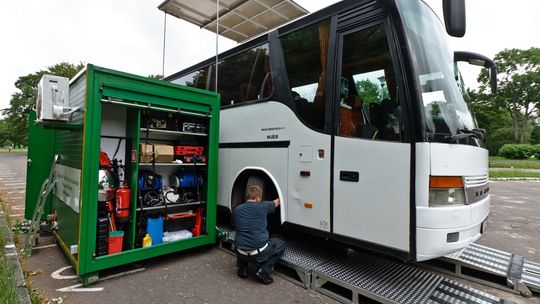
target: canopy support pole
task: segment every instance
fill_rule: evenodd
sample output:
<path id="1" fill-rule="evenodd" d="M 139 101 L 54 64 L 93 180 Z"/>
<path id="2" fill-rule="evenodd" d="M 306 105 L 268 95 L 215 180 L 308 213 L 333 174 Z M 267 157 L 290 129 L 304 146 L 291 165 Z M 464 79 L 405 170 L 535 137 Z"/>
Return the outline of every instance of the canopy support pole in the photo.
<path id="1" fill-rule="evenodd" d="M 166 40 L 166 20 L 167 14 L 165 11 L 164 16 L 164 22 L 163 39 L 163 44 L 162 61 L 162 72 L 161 74 L 163 78 L 165 75 L 164 70 L 165 62 L 165 58 Z"/>
<path id="2" fill-rule="evenodd" d="M 218 90 L 218 64 L 219 44 L 219 16 L 220 4 L 220 0 L 217 0 L 216 3 L 216 49 L 215 68 L 215 91 L 217 94 Z"/>

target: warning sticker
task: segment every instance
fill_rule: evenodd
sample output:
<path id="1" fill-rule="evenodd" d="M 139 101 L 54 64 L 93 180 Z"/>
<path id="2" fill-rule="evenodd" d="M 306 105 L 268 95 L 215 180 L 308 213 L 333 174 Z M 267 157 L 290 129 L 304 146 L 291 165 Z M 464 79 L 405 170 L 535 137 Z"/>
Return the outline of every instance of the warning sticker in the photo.
<path id="1" fill-rule="evenodd" d="M 55 176 L 56 184 L 53 193 L 62 201 L 76 212 L 79 213 L 80 199 L 80 188 L 81 170 L 74 168 L 58 164 L 55 164 Z"/>

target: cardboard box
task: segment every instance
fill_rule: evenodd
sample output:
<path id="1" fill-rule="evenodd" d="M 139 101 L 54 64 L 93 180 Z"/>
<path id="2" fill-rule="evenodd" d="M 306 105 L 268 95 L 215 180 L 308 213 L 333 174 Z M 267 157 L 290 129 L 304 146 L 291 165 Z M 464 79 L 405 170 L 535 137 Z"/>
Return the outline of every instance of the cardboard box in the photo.
<path id="1" fill-rule="evenodd" d="M 140 144 L 139 154 L 140 156 L 139 162 L 144 163 L 151 162 L 152 160 L 152 152 L 154 148 L 155 147 L 151 144 Z"/>
<path id="2" fill-rule="evenodd" d="M 152 162 L 153 158 L 153 154 L 155 157 L 155 163 L 171 163 L 174 159 L 174 147 L 170 145 L 166 145 L 140 144 L 140 163 L 147 163 Z"/>

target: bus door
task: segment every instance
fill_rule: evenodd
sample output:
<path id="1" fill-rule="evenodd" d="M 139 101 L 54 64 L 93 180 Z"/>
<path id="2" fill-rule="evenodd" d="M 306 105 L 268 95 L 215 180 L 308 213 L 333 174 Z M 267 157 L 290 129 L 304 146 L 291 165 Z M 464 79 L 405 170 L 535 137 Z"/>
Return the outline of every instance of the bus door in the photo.
<path id="1" fill-rule="evenodd" d="M 336 121 L 333 156 L 333 180 L 334 180 L 332 225 L 334 234 L 365 244 L 369 243 L 393 248 L 405 252 L 409 252 L 410 195 L 410 173 L 411 145 L 403 140 L 402 114 L 397 86 L 395 69 L 396 65 L 389 47 L 389 26 L 385 20 L 345 30 L 338 30 L 336 48 L 337 58 L 335 84 L 336 91 L 335 112 Z"/>

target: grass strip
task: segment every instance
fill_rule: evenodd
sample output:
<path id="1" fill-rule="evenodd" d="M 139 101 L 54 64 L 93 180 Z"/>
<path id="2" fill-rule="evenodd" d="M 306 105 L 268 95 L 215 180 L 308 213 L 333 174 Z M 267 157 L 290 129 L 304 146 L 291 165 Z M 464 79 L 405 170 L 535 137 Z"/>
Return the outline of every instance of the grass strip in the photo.
<path id="1" fill-rule="evenodd" d="M 489 166 L 492 168 L 508 168 L 531 169 L 540 169 L 540 160 L 536 159 L 514 160 L 510 159 L 506 159 L 503 157 L 489 157 Z"/>
<path id="2" fill-rule="evenodd" d="M 492 178 L 540 178 L 540 172 L 534 172 L 514 171 L 510 170 L 506 171 L 507 170 L 503 171 L 490 171 L 489 175 L 491 179 Z"/>
<path id="3" fill-rule="evenodd" d="M 17 287 L 15 282 L 13 278 L 13 267 L 10 266 L 5 256 L 5 242 L 2 231 L 0 231 L 0 303 L 13 304 L 17 304 Z"/>
<path id="4" fill-rule="evenodd" d="M 0 148 L 0 153 L 26 153 L 27 151 L 27 149 L 10 149 L 12 150 Z"/>

